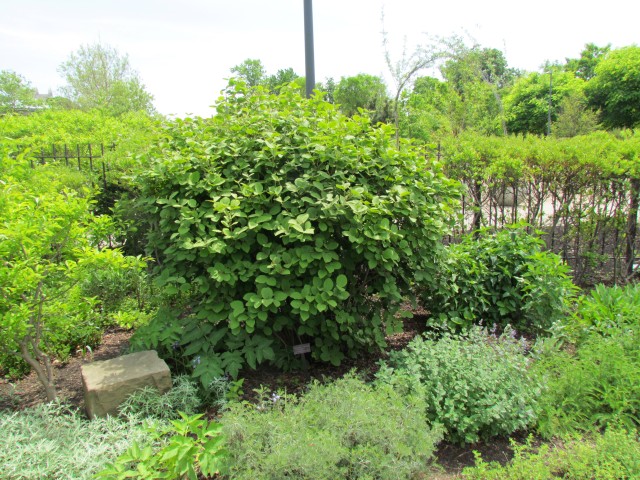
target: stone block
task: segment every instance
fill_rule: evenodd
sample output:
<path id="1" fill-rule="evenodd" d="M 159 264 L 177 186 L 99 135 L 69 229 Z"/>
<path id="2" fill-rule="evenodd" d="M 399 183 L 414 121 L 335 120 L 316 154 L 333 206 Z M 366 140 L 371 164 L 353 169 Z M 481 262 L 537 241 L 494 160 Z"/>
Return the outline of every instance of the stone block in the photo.
<path id="1" fill-rule="evenodd" d="M 107 360 L 92 362 L 81 367 L 86 412 L 89 418 L 102 417 L 117 414 L 117 409 L 128 396 L 137 390 L 147 386 L 156 387 L 160 393 L 164 393 L 172 387 L 171 375 L 167 364 L 159 358 L 156 351 L 150 350 L 130 354 Z"/>

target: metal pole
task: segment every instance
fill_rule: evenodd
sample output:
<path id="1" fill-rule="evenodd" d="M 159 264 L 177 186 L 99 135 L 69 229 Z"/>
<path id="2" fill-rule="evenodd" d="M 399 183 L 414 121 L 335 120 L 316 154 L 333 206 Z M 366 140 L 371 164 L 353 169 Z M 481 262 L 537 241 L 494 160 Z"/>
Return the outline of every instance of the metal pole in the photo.
<path id="1" fill-rule="evenodd" d="M 552 103 L 552 72 L 551 67 L 549 72 L 550 76 L 549 90 L 548 107 L 548 130 L 547 132 L 548 136 L 551 136 L 551 125 L 552 119 L 551 115 Z"/>
<path id="2" fill-rule="evenodd" d="M 306 75 L 306 96 L 310 97 L 315 87 L 315 76 L 314 55 L 313 32 L 312 0 L 304 0 L 304 16 L 305 38 L 305 53 Z"/>

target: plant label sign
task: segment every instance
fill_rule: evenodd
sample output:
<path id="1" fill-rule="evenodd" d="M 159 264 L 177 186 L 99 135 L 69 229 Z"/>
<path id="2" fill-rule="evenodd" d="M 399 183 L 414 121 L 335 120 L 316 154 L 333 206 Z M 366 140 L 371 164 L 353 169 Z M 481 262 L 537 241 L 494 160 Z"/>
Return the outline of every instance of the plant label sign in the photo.
<path id="1" fill-rule="evenodd" d="M 305 343 L 305 344 L 294 345 L 293 347 L 293 351 L 294 355 L 302 355 L 306 353 L 310 353 L 311 352 L 311 348 L 309 343 Z"/>

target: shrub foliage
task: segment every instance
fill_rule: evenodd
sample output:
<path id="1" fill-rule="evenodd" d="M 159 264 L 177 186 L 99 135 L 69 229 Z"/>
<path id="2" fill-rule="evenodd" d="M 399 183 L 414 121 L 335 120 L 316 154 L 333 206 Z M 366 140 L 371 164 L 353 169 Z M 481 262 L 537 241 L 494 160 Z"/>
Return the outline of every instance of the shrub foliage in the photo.
<path id="1" fill-rule="evenodd" d="M 508 323 L 519 331 L 540 333 L 568 313 L 570 300 L 574 297 L 575 289 L 568 274 L 568 269 L 557 255 L 542 249 L 544 244 L 539 237 L 528 234 L 524 228 L 516 225 L 495 233 L 485 230 L 466 236 L 461 243 L 450 245 L 443 253 L 439 261 L 435 281 L 426 283 L 421 286 L 423 306 L 432 314 L 432 323 L 463 329 L 475 323 L 505 327 Z"/>
<path id="2" fill-rule="evenodd" d="M 210 119 L 181 119 L 169 125 L 148 170 L 140 177 L 144 205 L 155 223 L 148 243 L 159 261 L 158 282 L 168 293 L 188 295 L 192 309 L 188 316 L 162 315 L 164 325 L 153 324 L 138 333 L 144 342 L 160 330 L 175 332 L 154 337 L 166 344 L 179 343 L 185 355 L 194 359 L 195 373 L 205 384 L 225 371 L 236 375 L 240 367 L 270 360 L 282 365 L 290 363 L 292 345 L 309 342 L 315 359 L 339 365 L 345 355 L 383 347 L 385 334 L 399 329 L 398 308 L 413 283 L 428 280 L 433 275 L 433 259 L 452 211 L 458 187 L 441 173 L 439 165 L 426 160 L 409 146 L 394 147 L 389 126 L 372 127 L 367 117 L 347 118 L 319 98 L 303 99 L 295 91 L 284 89 L 276 96 L 232 82 L 217 107 L 218 114 Z"/>
<path id="3" fill-rule="evenodd" d="M 416 395 L 424 399 L 428 420 L 433 424 L 442 424 L 445 428 L 446 437 L 454 442 L 471 443 L 494 436 L 509 434 L 532 425 L 536 419 L 536 399 L 540 392 L 540 386 L 528 372 L 528 360 L 524 354 L 525 345 L 511 337 L 512 329 L 497 337 L 478 327 L 472 327 L 466 333 L 459 335 L 446 334 L 439 339 L 417 337 L 402 351 L 392 352 L 388 363 L 383 365 L 377 374 L 378 382 L 391 385 L 404 395 Z"/>

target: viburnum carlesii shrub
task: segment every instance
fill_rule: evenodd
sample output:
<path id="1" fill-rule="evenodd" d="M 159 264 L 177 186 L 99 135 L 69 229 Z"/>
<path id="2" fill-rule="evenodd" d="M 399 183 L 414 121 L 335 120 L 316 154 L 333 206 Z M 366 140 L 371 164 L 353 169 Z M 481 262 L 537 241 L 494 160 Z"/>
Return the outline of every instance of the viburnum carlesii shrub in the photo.
<path id="1" fill-rule="evenodd" d="M 428 160 L 409 144 L 396 148 L 389 125 L 371 126 L 367 116 L 348 118 L 320 98 L 304 99 L 293 89 L 284 88 L 278 96 L 232 81 L 218 104 L 215 117 L 176 120 L 167 127 L 163 140 L 154 150 L 151 166 L 140 178 L 144 207 L 153 215 L 155 226 L 149 234 L 149 247 L 158 260 L 157 281 L 167 292 L 187 299 L 188 309 L 166 311 L 138 334 L 138 345 L 172 345 L 195 366 L 194 374 L 205 382 L 225 372 L 235 374 L 246 364 L 252 367 L 265 359 L 281 366 L 292 365 L 294 345 L 309 343 L 312 358 L 337 365 L 346 357 L 385 346 L 385 334 L 400 330 L 399 306 L 415 282 L 427 282 L 434 270 L 433 259 L 450 222 L 458 194 L 457 183 L 445 178 L 438 164 Z"/>

